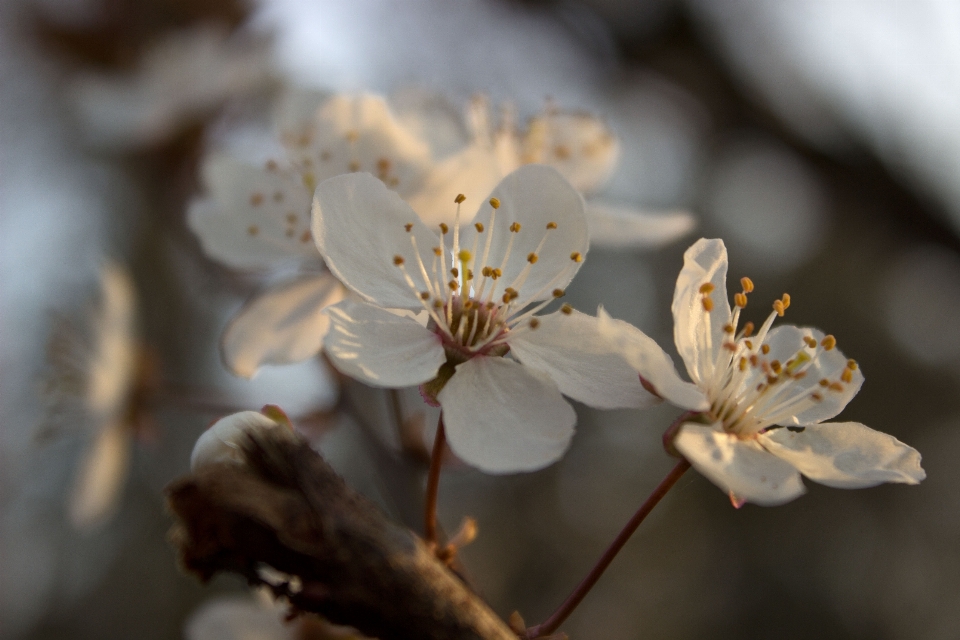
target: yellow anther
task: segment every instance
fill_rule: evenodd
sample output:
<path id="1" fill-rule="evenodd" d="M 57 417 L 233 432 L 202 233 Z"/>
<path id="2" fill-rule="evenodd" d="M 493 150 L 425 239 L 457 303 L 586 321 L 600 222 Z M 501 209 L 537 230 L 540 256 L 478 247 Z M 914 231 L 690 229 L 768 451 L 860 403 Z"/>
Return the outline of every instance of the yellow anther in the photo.
<path id="1" fill-rule="evenodd" d="M 518 233 L 521 229 L 521 227 L 520 223 L 516 222 L 515 222 L 510 225 L 509 230 L 514 233 Z"/>
<path id="2" fill-rule="evenodd" d="M 740 281 L 743 291 L 746 294 L 751 293 L 754 289 L 754 285 L 752 281 L 749 277 L 743 277 Z"/>
<path id="3" fill-rule="evenodd" d="M 302 181 L 304 185 L 308 191 L 313 192 L 316 187 L 316 178 L 312 172 L 305 172 L 302 176 Z"/>
<path id="4" fill-rule="evenodd" d="M 841 379 L 843 382 L 850 383 L 852 382 L 852 371 L 849 369 L 844 369 L 841 375 Z"/>
<path id="5" fill-rule="evenodd" d="M 504 291 L 505 291 L 505 295 L 507 299 L 504 301 L 507 302 L 517 298 L 519 295 L 517 291 L 511 287 L 506 287 Z"/>
<path id="6" fill-rule="evenodd" d="M 252 225 L 248 227 L 247 231 L 250 236 L 254 236 L 258 235 L 259 231 L 259 227 L 256 225 Z"/>
<path id="7" fill-rule="evenodd" d="M 702 299 L 702 303 L 703 309 L 707 312 L 711 312 L 714 307 L 712 300 L 708 297 L 704 296 Z"/>
<path id="8" fill-rule="evenodd" d="M 728 323 L 729 324 L 724 325 L 723 330 L 726 333 L 730 334 L 734 333 L 735 329 L 733 325 Z"/>
<path id="9" fill-rule="evenodd" d="M 558 228 L 557 227 L 557 223 L 555 222 L 550 222 L 546 224 L 546 229 L 550 230 Z"/>
<path id="10" fill-rule="evenodd" d="M 828 387 L 830 383 L 829 379 L 823 378 L 818 381 L 819 386 L 824 387 Z"/>
<path id="11" fill-rule="evenodd" d="M 420 293 L 420 298 L 425 301 L 429 299 L 430 298 L 430 294 L 428 291 L 424 291 Z"/>
<path id="12" fill-rule="evenodd" d="M 832 335 L 827 335 L 821 340 L 820 344 L 825 350 L 829 351 L 833 349 L 836 345 L 836 338 Z"/>
<path id="13" fill-rule="evenodd" d="M 491 301 L 484 304 L 484 306 L 488 311 L 493 309 L 496 306 L 494 302 Z"/>
<path id="14" fill-rule="evenodd" d="M 745 357 L 741 357 L 738 366 L 740 371 L 744 371 L 747 369 L 748 363 L 746 358 Z"/>
<path id="15" fill-rule="evenodd" d="M 449 288 L 453 291 L 457 291 L 459 287 L 459 284 L 457 280 L 450 280 L 448 284 Z"/>
<path id="16" fill-rule="evenodd" d="M 511 299 L 509 293 L 504 293 L 501 298 L 502 302 L 505 304 L 509 303 Z"/>
<path id="17" fill-rule="evenodd" d="M 278 165 L 276 161 L 271 159 L 266 162 L 265 166 L 268 171 L 276 171 L 278 167 Z"/>
<path id="18" fill-rule="evenodd" d="M 502 277 L 502 273 L 501 269 L 497 268 L 493 268 L 495 269 L 492 269 L 491 277 L 495 280 L 501 277 Z"/>
<path id="19" fill-rule="evenodd" d="M 850 370 L 852 371 L 858 369 L 858 365 L 856 361 L 852 359 L 848 359 L 846 367 Z"/>
<path id="20" fill-rule="evenodd" d="M 817 392 L 815 392 L 811 394 L 811 398 L 815 401 L 820 402 L 823 398 L 821 394 Z"/>
<path id="21" fill-rule="evenodd" d="M 406 223 L 404 226 L 404 227 L 407 232 L 411 232 L 414 225 L 412 224 L 414 223 Z"/>
<path id="22" fill-rule="evenodd" d="M 264 198 L 263 194 L 259 193 L 253 193 L 250 197 L 250 204 L 253 206 L 259 206 L 263 202 Z"/>
<path id="23" fill-rule="evenodd" d="M 463 303 L 463 307 L 464 311 L 469 311 L 474 305 L 474 301 L 470 299 L 468 299 Z"/>
<path id="24" fill-rule="evenodd" d="M 455 203 L 459 204 L 465 201 L 466 197 L 463 193 L 457 195 L 454 201 Z"/>
<path id="25" fill-rule="evenodd" d="M 345 137 L 348 142 L 354 142 L 358 140 L 359 136 L 359 132 L 355 130 L 351 130 L 346 133 Z"/>
<path id="26" fill-rule="evenodd" d="M 403 265 L 405 261 L 403 257 L 399 255 L 395 255 L 393 259 L 393 261 L 394 265 L 399 266 Z"/>
<path id="27" fill-rule="evenodd" d="M 753 345 L 752 341 L 748 340 L 745 340 L 744 343 L 748 349 L 753 350 Z"/>
<path id="28" fill-rule="evenodd" d="M 761 347 L 761 352 L 765 355 L 769 353 L 770 351 L 770 346 L 767 344 L 763 344 Z"/>
<path id="29" fill-rule="evenodd" d="M 440 223 L 439 227 L 440 227 L 442 235 L 444 235 L 448 233 L 449 229 L 448 225 L 444 223 Z"/>
<path id="30" fill-rule="evenodd" d="M 465 263 L 470 261 L 472 257 L 471 251 L 465 249 L 461 249 L 458 255 L 458 258 L 460 261 Z"/>
<path id="31" fill-rule="evenodd" d="M 784 309 L 789 308 L 789 307 L 791 303 L 791 297 L 788 293 L 784 293 L 782 296 L 781 301 L 784 307 Z"/>
<path id="32" fill-rule="evenodd" d="M 361 166 L 359 162 L 355 161 L 351 161 L 348 165 L 348 168 L 350 172 L 356 172 L 360 171 Z"/>
<path id="33" fill-rule="evenodd" d="M 754 330 L 754 323 L 749 321 L 745 323 L 743 330 L 743 336 L 747 337 L 751 336 Z M 752 346 L 748 340 L 747 347 L 752 349 Z"/>
<path id="34" fill-rule="evenodd" d="M 529 263 L 534 264 L 538 261 L 538 257 L 536 253 L 532 252 L 528 254 L 527 259 Z"/>
<path id="35" fill-rule="evenodd" d="M 568 315 L 572 314 L 573 310 L 572 306 L 568 304 L 563 304 L 565 305 L 562 305 L 560 310 L 563 314 Z"/>
<path id="36" fill-rule="evenodd" d="M 583 261 L 583 257 L 581 253 L 579 252 L 573 252 L 570 256 L 571 260 L 575 262 L 580 263 Z"/>
<path id="37" fill-rule="evenodd" d="M 723 348 L 731 352 L 735 352 L 737 347 L 736 346 L 733 342 L 726 342 L 722 344 Z"/>
<path id="38" fill-rule="evenodd" d="M 451 268 L 450 271 L 451 275 L 455 276 L 453 277 L 458 277 L 459 275 L 459 270 L 456 268 Z"/>
<path id="39" fill-rule="evenodd" d="M 443 307 L 443 301 L 439 299 L 435 299 L 433 303 L 433 307 L 437 309 L 439 309 Z"/>
<path id="40" fill-rule="evenodd" d="M 379 173 L 385 174 L 389 171 L 391 164 L 390 160 L 382 156 L 377 162 L 377 168 Z"/>
<path id="41" fill-rule="evenodd" d="M 474 276 L 474 274 L 472 270 L 467 268 L 466 273 L 466 280 L 468 281 L 473 280 Z"/>
<path id="42" fill-rule="evenodd" d="M 752 367 L 757 367 L 758 363 L 758 358 L 755 354 L 751 354 L 749 358 L 749 361 Z"/>
<path id="43" fill-rule="evenodd" d="M 744 309 L 747 305 L 747 296 L 742 293 L 737 293 L 734 297 L 734 301 L 736 306 Z"/>
<path id="44" fill-rule="evenodd" d="M 777 374 L 779 375 L 782 371 L 782 367 L 781 363 L 777 360 L 773 360 L 770 364 L 771 369 Z"/>
<path id="45" fill-rule="evenodd" d="M 705 282 L 707 283 L 702 284 L 699 289 L 699 293 L 706 295 L 711 294 L 715 288 L 713 284 L 709 282 Z"/>
<path id="46" fill-rule="evenodd" d="M 441 247 L 434 247 L 433 250 L 434 254 L 438 257 L 442 256 L 442 251 Z"/>
<path id="47" fill-rule="evenodd" d="M 539 319 L 534 317 L 530 319 L 529 324 L 530 328 L 532 329 L 536 329 L 538 328 L 540 324 L 540 320 Z"/>
<path id="48" fill-rule="evenodd" d="M 484 225 L 478 222 L 474 225 L 477 231 L 477 232 L 482 233 L 484 230 Z"/>
<path id="49" fill-rule="evenodd" d="M 552 294 L 554 298 L 560 298 L 564 296 L 565 294 L 565 290 L 557 288 L 553 290 Z"/>
<path id="50" fill-rule="evenodd" d="M 486 266 L 481 269 L 481 274 L 485 277 L 490 277 L 492 273 L 492 269 L 490 267 Z"/>
<path id="51" fill-rule="evenodd" d="M 783 300 L 776 300 L 773 304 L 773 308 L 776 312 L 779 317 L 783 317 L 785 313 L 786 308 L 782 301 Z"/>
<path id="52" fill-rule="evenodd" d="M 311 235 L 311 231 L 308 229 L 303 232 L 300 237 L 300 240 L 302 243 L 306 243 L 310 241 L 312 236 Z"/>
<path id="53" fill-rule="evenodd" d="M 804 336 L 803 339 L 804 342 L 809 348 L 814 349 L 817 345 L 817 341 L 811 336 Z"/>
<path id="54" fill-rule="evenodd" d="M 839 382 L 834 382 L 830 384 L 828 388 L 833 391 L 836 391 L 841 392 L 844 390 L 844 386 Z"/>
<path id="55" fill-rule="evenodd" d="M 500 207 L 500 200 L 494 197 L 489 200 L 489 204 L 495 209 L 499 209 Z"/>

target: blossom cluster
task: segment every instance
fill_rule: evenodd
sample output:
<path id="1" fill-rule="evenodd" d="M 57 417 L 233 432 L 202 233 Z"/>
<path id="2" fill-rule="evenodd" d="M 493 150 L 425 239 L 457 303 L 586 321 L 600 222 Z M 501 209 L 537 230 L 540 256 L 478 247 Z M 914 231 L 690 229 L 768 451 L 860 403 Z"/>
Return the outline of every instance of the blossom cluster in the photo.
<path id="1" fill-rule="evenodd" d="M 596 408 L 645 408 L 664 400 L 688 411 L 664 437 L 668 446 L 729 495 L 732 503 L 782 504 L 804 493 L 800 475 L 829 486 L 857 488 L 885 482 L 918 483 L 924 476 L 918 452 L 894 438 L 855 422 L 829 423 L 857 393 L 864 379 L 859 365 L 842 354 L 835 338 L 816 329 L 776 323 L 791 302 L 785 293 L 759 327 L 740 320 L 754 286 L 748 277 L 730 301 L 727 290 L 727 254 L 722 240 L 700 239 L 686 252 L 672 306 L 676 347 L 691 381 L 682 380 L 668 354 L 641 330 L 598 310 L 596 316 L 577 311 L 561 300 L 591 247 L 610 236 L 637 247 L 661 244 L 689 231 L 689 215 L 650 216 L 583 200 L 612 174 L 617 160 L 617 141 L 599 118 L 547 109 L 519 131 L 508 111 L 495 129 L 485 100 L 474 101 L 465 115 L 472 137 L 448 157 L 436 158 L 429 144 L 393 115 L 385 99 L 364 95 L 329 98 L 307 121 L 281 130 L 282 154 L 259 165 L 225 153 L 209 156 L 202 169 L 206 195 L 194 203 L 188 219 L 208 255 L 236 269 L 267 268 L 291 259 L 305 265 L 303 274 L 263 291 L 242 309 L 223 333 L 223 359 L 236 374 L 251 377 L 262 365 L 295 362 L 322 352 L 341 373 L 374 387 L 418 387 L 425 402 L 439 407 L 451 450 L 463 461 L 491 474 L 536 470 L 557 461 L 569 447 L 577 415 L 563 395 Z M 272 418 L 242 414 L 226 418 L 216 433 L 239 434 Z"/>

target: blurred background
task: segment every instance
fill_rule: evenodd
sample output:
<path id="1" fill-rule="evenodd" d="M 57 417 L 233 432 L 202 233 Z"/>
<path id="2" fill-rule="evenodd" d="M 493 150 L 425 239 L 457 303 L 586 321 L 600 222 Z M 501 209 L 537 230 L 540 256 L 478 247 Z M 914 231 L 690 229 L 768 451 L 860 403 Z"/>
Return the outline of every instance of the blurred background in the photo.
<path id="1" fill-rule="evenodd" d="M 687 238 L 651 252 L 594 248 L 569 293 L 573 305 L 590 314 L 601 302 L 612 315 L 634 323 L 673 352 L 669 304 L 684 250 L 696 237 L 724 237 L 731 256 L 731 277 L 751 276 L 757 301 L 792 294 L 788 321 L 822 327 L 862 366 L 867 382 L 840 419 L 860 421 L 918 448 L 929 477 L 918 487 L 887 485 L 855 492 L 808 485 L 809 494 L 783 507 L 733 509 L 721 491 L 691 471 L 644 524 L 598 586 L 562 628 L 573 638 L 846 638 L 944 640 L 960 636 L 960 130 L 960 3 L 945 1 L 699 0 L 462 1 L 8 0 L 0 7 L 0 638 L 268 638 L 307 632 L 247 621 L 244 611 L 211 614 L 211 602 L 246 597 L 239 580 L 222 576 L 206 587 L 177 571 L 162 488 L 186 470 L 195 437 L 218 415 L 272 401 L 298 417 L 318 447 L 355 487 L 416 529 L 425 467 L 420 456 L 375 433 L 389 413 L 362 420 L 329 414 L 341 389 L 320 361 L 262 371 L 252 382 L 232 378 L 219 362 L 217 337 L 227 320 L 264 281 L 263 275 L 234 272 L 207 259 L 185 224 L 185 207 L 198 190 L 197 163 L 213 139 L 262 111 L 288 85 L 325 91 L 436 92 L 460 107 L 477 92 L 514 104 L 523 120 L 546 102 L 602 116 L 622 142 L 622 161 L 604 195 L 642 208 L 691 210 L 698 226 Z M 561 462 L 539 473 L 497 477 L 458 467 L 444 472 L 439 519 L 453 532 L 466 514 L 479 520 L 479 537 L 461 556 L 478 591 L 503 617 L 518 609 L 531 625 L 549 615 L 673 463 L 659 444 L 678 410 L 601 412 L 577 407 L 580 418 L 572 448 Z M 123 427 L 108 436 L 71 393 L 90 333 L 103 324 L 101 282 L 106 261 L 131 275 L 120 297 L 133 315 L 117 329 L 135 346 L 139 367 L 122 374 L 137 394 Z M 109 460 L 114 474 L 97 485 L 112 499 L 92 517 L 76 511 L 77 484 L 89 460 Z M 412 401 L 404 406 L 414 420 L 422 410 Z"/>

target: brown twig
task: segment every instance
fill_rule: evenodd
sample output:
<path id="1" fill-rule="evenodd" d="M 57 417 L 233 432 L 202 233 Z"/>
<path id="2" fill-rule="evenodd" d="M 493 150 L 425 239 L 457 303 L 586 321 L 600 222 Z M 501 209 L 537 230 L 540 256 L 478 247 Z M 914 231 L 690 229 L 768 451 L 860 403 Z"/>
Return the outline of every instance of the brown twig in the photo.
<path id="1" fill-rule="evenodd" d="M 172 534 L 184 567 L 206 580 L 223 571 L 239 573 L 252 584 L 264 584 L 288 599 L 295 610 L 319 613 L 332 622 L 353 626 L 366 635 L 386 639 L 441 639 L 516 640 L 516 634 L 434 556 L 433 552 L 412 532 L 388 520 L 374 505 L 351 490 L 307 443 L 296 436 L 273 432 L 256 436 L 244 444 L 245 464 L 208 464 L 167 488 L 168 504 L 177 521 Z"/>
<path id="2" fill-rule="evenodd" d="M 588 574 L 551 616 L 544 622 L 527 629 L 525 637 L 530 640 L 551 634 L 565 621 L 596 583 L 609 565 L 646 517 L 679 479 L 690 467 L 690 463 L 683 458 L 667 475 L 644 502 L 613 541 Z"/>

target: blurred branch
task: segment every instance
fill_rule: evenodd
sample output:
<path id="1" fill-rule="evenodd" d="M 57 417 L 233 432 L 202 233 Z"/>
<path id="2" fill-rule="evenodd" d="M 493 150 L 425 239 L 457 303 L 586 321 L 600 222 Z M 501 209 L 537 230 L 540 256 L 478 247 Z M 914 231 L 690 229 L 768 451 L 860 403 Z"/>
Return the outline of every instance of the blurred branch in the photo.
<path id="1" fill-rule="evenodd" d="M 263 433 L 249 439 L 244 448 L 247 464 L 209 464 L 171 484 L 167 490 L 169 507 L 177 519 L 172 534 L 184 567 L 206 581 L 220 571 L 239 573 L 252 584 L 262 584 L 287 597 L 295 610 L 319 613 L 334 623 L 350 625 L 369 636 L 389 639 L 516 639 L 517 635 L 439 561 L 415 534 L 388 520 L 374 505 L 348 488 L 323 459 L 299 438 Z M 277 581 L 276 570 L 288 575 Z"/>

